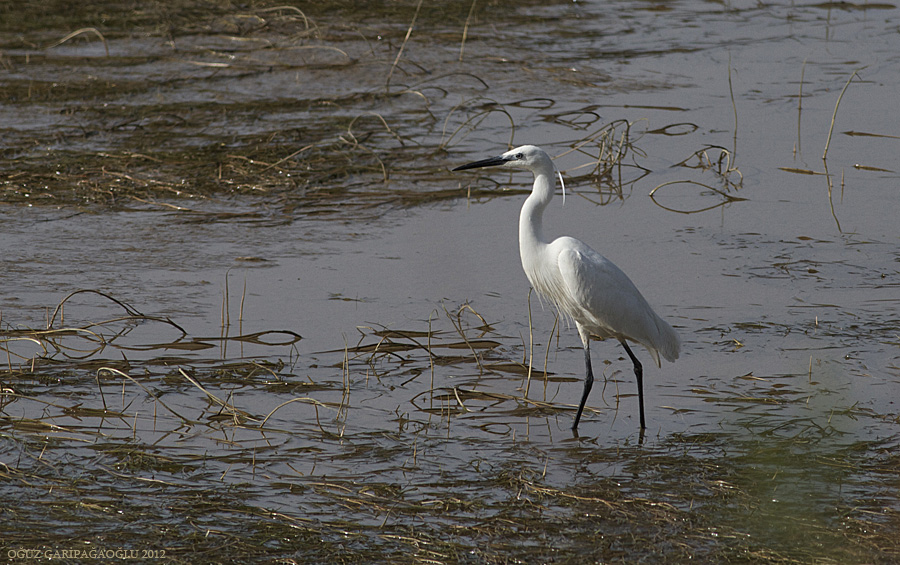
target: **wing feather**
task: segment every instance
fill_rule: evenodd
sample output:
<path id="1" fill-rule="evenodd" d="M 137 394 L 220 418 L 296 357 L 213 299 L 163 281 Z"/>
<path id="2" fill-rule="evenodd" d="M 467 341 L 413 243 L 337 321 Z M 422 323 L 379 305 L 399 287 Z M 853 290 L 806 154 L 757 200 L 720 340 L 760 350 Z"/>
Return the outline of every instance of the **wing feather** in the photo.
<path id="1" fill-rule="evenodd" d="M 679 356 L 680 340 L 671 326 L 657 315 L 628 276 L 613 263 L 583 243 L 573 238 L 560 238 L 551 243 L 551 252 L 556 251 L 560 277 L 565 289 L 565 297 L 559 301 L 559 306 L 592 334 L 605 338 L 628 339 L 642 344 L 651 353 L 658 366 L 660 353 L 671 362 Z"/>

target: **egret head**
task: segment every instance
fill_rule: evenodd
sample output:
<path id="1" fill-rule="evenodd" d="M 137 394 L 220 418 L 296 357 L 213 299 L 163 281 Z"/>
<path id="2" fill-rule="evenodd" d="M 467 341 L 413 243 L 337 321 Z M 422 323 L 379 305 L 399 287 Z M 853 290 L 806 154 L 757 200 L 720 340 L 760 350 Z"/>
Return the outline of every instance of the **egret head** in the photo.
<path id="1" fill-rule="evenodd" d="M 497 166 L 507 168 L 529 170 L 537 177 L 540 173 L 551 177 L 555 170 L 560 178 L 564 203 L 565 199 L 565 186 L 561 175 L 548 154 L 538 147 L 531 145 L 525 145 L 513 149 L 501 155 L 473 162 L 454 168 L 453 171 L 458 171 L 470 169 Z"/>
<path id="2" fill-rule="evenodd" d="M 544 151 L 537 147 L 532 145 L 525 145 L 513 149 L 499 156 L 489 158 L 469 163 L 453 169 L 453 171 L 458 171 L 476 168 L 499 166 L 506 168 L 510 168 L 530 170 L 536 172 L 545 167 L 552 171 L 553 167 L 552 162 L 549 157 Z"/>

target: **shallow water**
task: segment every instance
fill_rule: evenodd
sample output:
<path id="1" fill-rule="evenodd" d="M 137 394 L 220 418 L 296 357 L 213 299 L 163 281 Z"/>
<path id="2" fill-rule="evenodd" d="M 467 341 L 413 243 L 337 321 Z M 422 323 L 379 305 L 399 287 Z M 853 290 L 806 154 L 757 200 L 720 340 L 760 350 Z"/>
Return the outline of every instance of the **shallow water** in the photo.
<path id="1" fill-rule="evenodd" d="M 898 171 L 898 10 L 891 4 L 760 5 L 687 1 L 476 5 L 461 3 L 422 4 L 407 44 L 403 42 L 417 5 L 353 6 L 336 3 L 306 10 L 154 4 L 139 12 L 102 4 L 63 17 L 50 6 L 23 5 L 0 25 L 3 79 L 0 329 L 4 350 L 2 418 L 4 493 L 8 550 L 97 548 L 163 550 L 174 561 L 270 559 L 418 562 L 670 561 L 887 562 L 898 558 L 898 406 L 900 395 Z M 503 151 L 509 142 L 540 144 L 557 158 L 569 192 L 544 219 L 547 232 L 580 237 L 619 265 L 683 337 L 683 357 L 658 369 L 644 352 L 648 431 L 639 438 L 633 374 L 621 349 L 611 342 L 592 345 L 597 381 L 577 437 L 569 429 L 581 389 L 582 357 L 576 331 L 533 295 L 518 263 L 516 220 L 530 182 L 526 174 L 448 172 L 456 165 Z M 97 28 L 109 48 L 92 31 L 51 46 L 83 26 Z M 591 165 L 625 153 L 604 175 Z"/>

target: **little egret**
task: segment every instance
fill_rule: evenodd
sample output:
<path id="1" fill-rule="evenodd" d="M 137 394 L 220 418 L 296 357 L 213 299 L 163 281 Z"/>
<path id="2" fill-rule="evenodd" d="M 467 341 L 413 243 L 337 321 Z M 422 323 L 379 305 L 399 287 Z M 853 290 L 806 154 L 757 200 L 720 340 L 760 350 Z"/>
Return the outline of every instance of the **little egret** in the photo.
<path id="1" fill-rule="evenodd" d="M 456 167 L 454 171 L 495 166 L 532 171 L 534 178 L 533 190 L 521 208 L 519 224 L 519 244 L 522 267 L 533 288 L 553 302 L 559 310 L 574 320 L 584 347 L 586 374 L 582 396 L 572 429 L 576 430 L 593 383 L 590 349 L 590 337 L 613 338 L 620 342 L 634 365 L 640 408 L 640 429 L 645 429 L 642 375 L 642 366 L 626 341 L 631 340 L 644 346 L 660 368 L 660 356 L 674 362 L 680 354 L 680 338 L 673 328 L 656 314 L 630 279 L 614 264 L 578 239 L 563 236 L 551 241 L 545 237 L 542 228 L 542 215 L 552 198 L 555 185 L 555 166 L 547 153 L 535 146 L 525 145 L 500 155 Z"/>

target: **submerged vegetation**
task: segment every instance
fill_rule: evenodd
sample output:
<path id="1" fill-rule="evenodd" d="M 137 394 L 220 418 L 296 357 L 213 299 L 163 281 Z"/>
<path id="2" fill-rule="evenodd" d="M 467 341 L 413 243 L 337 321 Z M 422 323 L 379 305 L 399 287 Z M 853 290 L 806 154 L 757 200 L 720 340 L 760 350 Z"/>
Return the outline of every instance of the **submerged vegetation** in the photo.
<path id="1" fill-rule="evenodd" d="M 1 178 L 4 202 L 59 206 L 99 205 L 105 208 L 199 211 L 207 200 L 235 194 L 260 198 L 264 208 L 277 201 L 288 215 L 332 213 L 335 206 L 353 210 L 383 205 L 412 205 L 461 197 L 448 170 L 446 152 L 478 132 L 481 137 L 493 131 L 514 146 L 522 120 L 536 115 L 577 135 L 554 153 L 567 158 L 573 182 L 596 189 L 601 203 L 622 195 L 648 173 L 639 144 L 645 122 L 602 121 L 596 105 L 553 112 L 557 102 L 549 96 L 499 101 L 488 96 L 489 84 L 461 61 L 439 73 L 403 53 L 407 42 L 427 41 L 395 21 L 349 26 L 337 14 L 352 8 L 335 3 L 309 10 L 259 3 L 240 8 L 198 2 L 154 3 L 142 11 L 110 2 L 58 22 L 63 7 L 25 2 L 5 22 L 44 22 L 40 29 L 5 29 L 0 38 L 7 105 L 37 113 L 37 123 L 8 131 L 0 149 L 8 164 Z M 414 24 L 432 27 L 443 21 L 435 33 L 452 35 L 485 9 L 472 6 L 472 13 L 445 5 L 439 10 L 422 3 Z M 692 124 L 670 124 L 654 128 L 651 134 L 680 135 L 698 128 Z M 92 17 L 104 22 L 66 32 L 59 25 L 86 26 Z M 371 17 L 382 17 L 393 8 L 372 8 Z M 516 71 L 502 65 L 492 70 L 508 75 Z"/>
<path id="2" fill-rule="evenodd" d="M 896 409 L 855 403 L 832 372 L 879 385 L 899 380 L 895 310 L 877 297 L 858 310 L 799 293 L 796 302 L 808 313 L 787 323 L 762 316 L 722 320 L 699 306 L 685 307 L 701 353 L 736 354 L 802 338 L 803 370 L 787 362 L 730 373 L 714 360 L 681 387 L 660 393 L 663 412 L 700 421 L 696 431 L 657 433 L 641 444 L 630 434 L 578 438 L 568 431 L 575 407 L 557 400 L 561 387 L 580 387 L 577 378 L 554 371 L 550 361 L 555 325 L 549 336 L 516 334 L 466 302 L 424 313 L 404 325 L 369 322 L 325 351 L 299 351 L 315 326 L 244 331 L 243 295 L 234 321 L 227 282 L 218 335 L 192 335 L 183 317 L 145 313 L 140 301 L 73 283 L 57 304 L 21 304 L 47 313 L 39 328 L 7 302 L 0 314 L 0 479 L 5 556 L 81 562 L 102 551 L 135 551 L 144 562 L 533 563 L 627 562 L 888 563 L 900 560 L 900 464 Z M 619 205 L 643 190 L 664 210 L 693 215 L 745 205 L 755 187 L 738 165 L 739 114 L 729 66 L 726 120 L 700 124 L 705 115 L 682 106 L 598 103 L 607 93 L 669 92 L 682 79 L 662 73 L 611 75 L 582 61 L 596 58 L 619 68 L 661 52 L 692 53 L 721 48 L 669 39 L 682 25 L 659 25 L 663 39 L 625 50 L 615 43 L 590 51 L 580 41 L 640 36 L 641 19 L 676 7 L 644 4 L 607 23 L 603 33 L 570 2 L 548 7 L 545 2 L 316 2 L 301 6 L 263 1 L 92 2 L 82 5 L 52 0 L 7 3 L 0 8 L 0 83 L 4 124 L 0 148 L 0 203 L 12 211 L 36 206 L 86 216 L 93 227 L 122 212 L 172 213 L 185 227 L 243 219 L 271 229 L 301 219 L 338 219 L 353 227 L 395 208 L 522 195 L 529 179 L 480 180 L 465 188 L 449 170 L 458 153 L 526 142 L 529 134 L 551 132 L 543 146 L 558 159 L 569 189 L 594 206 Z M 725 259 L 754 244 L 779 244 L 767 263 L 731 266 L 721 274 L 761 281 L 820 281 L 839 269 L 868 290 L 895 289 L 896 268 L 881 259 L 876 268 L 814 253 L 812 233 L 776 243 L 755 231 L 712 243 Z M 593 413 L 630 427 L 631 377 L 609 363 Z M 771 17 L 761 8 L 724 7 L 729 17 Z M 661 158 L 647 149 L 659 140 L 678 140 L 672 154 Z M 853 171 L 891 176 L 891 166 L 867 161 Z M 838 228 L 834 180 L 826 168 L 828 206 Z M 847 364 L 812 357 L 823 351 L 845 356 Z M 782 172 L 815 174 L 796 162 Z M 840 284 L 821 283 L 815 290 L 846 291 Z M 896 134 L 855 134 L 894 142 Z M 855 13 L 863 7 L 840 4 L 832 8 Z M 847 240 L 850 247 L 888 243 Z M 833 167 L 842 158 L 832 144 Z"/>
<path id="3" fill-rule="evenodd" d="M 145 318 L 134 307 L 98 292 L 70 296 L 66 301 L 113 301 L 124 315 L 101 323 L 53 317 L 45 330 L 0 330 L 0 344 L 7 359 L 0 398 L 4 499 L 20 501 L 4 508 L 5 548 L 50 551 L 127 550 L 165 556 L 166 562 L 191 563 L 200 555 L 221 563 L 264 557 L 299 562 L 532 562 L 613 560 L 806 562 L 826 553 L 836 561 L 888 562 L 900 556 L 896 535 L 899 514 L 872 494 L 828 511 L 819 506 L 831 496 L 817 489 L 857 474 L 890 484 L 900 471 L 890 443 L 852 443 L 831 452 L 814 447 L 837 430 L 816 428 L 812 419 L 787 420 L 751 441 L 730 433 L 679 434 L 642 444 L 605 445 L 558 436 L 551 446 L 540 447 L 510 421 L 570 420 L 574 407 L 523 396 L 528 366 L 503 344 L 512 343 L 467 305 L 408 330 L 360 328 L 359 343 L 299 360 L 292 350 L 300 337 L 289 332 L 192 338 L 180 332 L 176 321 Z M 752 396 L 701 388 L 692 393 L 719 403 L 804 403 L 803 391 L 761 389 Z M 760 495 L 771 474 L 783 474 L 779 497 L 809 499 L 811 505 L 800 515 L 783 516 L 777 502 Z M 144 344 L 128 336 L 141 323 L 164 323 L 177 330 L 171 343 Z M 517 393 L 497 393 L 491 382 L 518 379 Z M 395 398 L 394 410 L 368 402 L 385 394 Z M 849 418 L 878 420 L 878 415 L 850 408 Z M 534 370 L 537 382 L 572 382 Z M 367 430 L 354 421 L 384 421 L 384 429 Z M 798 534 L 813 543 L 796 545 Z M 227 354 L 226 343 L 242 351 Z M 785 467 L 786 453 L 796 460 Z"/>

